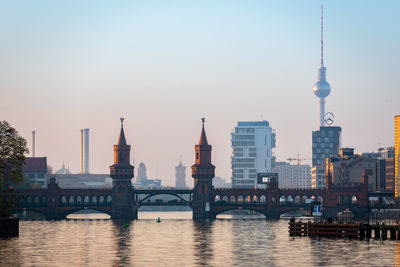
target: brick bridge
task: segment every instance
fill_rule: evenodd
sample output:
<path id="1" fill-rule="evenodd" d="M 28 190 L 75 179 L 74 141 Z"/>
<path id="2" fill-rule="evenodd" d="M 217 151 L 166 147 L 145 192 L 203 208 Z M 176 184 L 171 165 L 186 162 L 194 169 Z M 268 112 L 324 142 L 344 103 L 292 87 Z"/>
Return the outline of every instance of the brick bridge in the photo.
<path id="1" fill-rule="evenodd" d="M 131 184 L 134 166 L 130 165 L 130 147 L 126 142 L 122 122 L 119 141 L 114 147 L 114 163 L 110 168 L 110 174 L 113 180 L 112 189 L 61 189 L 54 178 L 50 179 L 47 189 L 17 190 L 18 198 L 18 205 L 14 211 L 31 210 L 41 213 L 49 219 L 64 219 L 69 214 L 79 210 L 90 209 L 100 211 L 110 215 L 114 219 L 137 219 L 137 211 L 141 206 L 162 205 L 183 205 L 190 206 L 193 211 L 193 219 L 215 218 L 218 214 L 235 209 L 249 209 L 263 214 L 268 218 L 278 218 L 281 214 L 302 208 L 309 208 L 310 204 L 305 203 L 310 199 L 321 202 L 323 207 L 323 215 L 327 217 L 336 216 L 338 212 L 349 209 L 358 217 L 366 217 L 368 212 L 368 178 L 365 172 L 362 178 L 362 183 L 343 186 L 332 185 L 332 178 L 329 172 L 326 178 L 326 189 L 279 189 L 277 181 L 273 180 L 262 189 L 236 188 L 222 189 L 213 187 L 212 182 L 215 167 L 211 163 L 211 147 L 208 143 L 203 125 L 199 144 L 195 146 L 195 163 L 192 167 L 192 176 L 194 180 L 194 189 L 136 189 Z M 153 196 L 165 194 L 175 196 L 176 200 L 166 202 L 152 201 Z"/>

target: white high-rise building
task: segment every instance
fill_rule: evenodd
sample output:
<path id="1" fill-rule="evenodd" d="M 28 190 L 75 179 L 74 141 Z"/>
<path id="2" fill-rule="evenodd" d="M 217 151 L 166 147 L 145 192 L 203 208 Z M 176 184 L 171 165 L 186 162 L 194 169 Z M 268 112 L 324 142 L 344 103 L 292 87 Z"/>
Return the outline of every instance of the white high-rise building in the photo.
<path id="1" fill-rule="evenodd" d="M 275 134 L 270 126 L 268 121 L 264 120 L 265 121 L 257 121 L 239 122 L 231 134 L 231 143 L 233 154 L 231 158 L 232 174 L 232 187 L 237 188 L 246 188 L 258 186 L 257 183 L 257 173 L 266 173 L 271 172 L 272 154 L 272 150 L 275 146 Z"/>
<path id="2" fill-rule="evenodd" d="M 307 189 L 311 188 L 311 165 L 302 165 L 300 164 L 296 165 L 292 165 L 288 163 L 284 162 L 276 162 L 273 172 L 278 173 L 278 182 L 279 188 L 290 188 L 295 189 L 300 188 Z"/>
<path id="3" fill-rule="evenodd" d="M 89 173 L 89 129 L 87 128 L 80 130 L 81 134 L 80 159 L 80 173 Z"/>

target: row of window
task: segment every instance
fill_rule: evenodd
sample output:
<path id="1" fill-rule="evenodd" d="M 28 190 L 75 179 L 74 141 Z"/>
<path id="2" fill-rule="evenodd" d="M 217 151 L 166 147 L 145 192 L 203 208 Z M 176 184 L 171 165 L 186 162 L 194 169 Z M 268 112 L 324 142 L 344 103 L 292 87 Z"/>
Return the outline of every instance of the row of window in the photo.
<path id="1" fill-rule="evenodd" d="M 232 141 L 232 146 L 255 146 L 255 142 L 253 141 Z"/>
<path id="2" fill-rule="evenodd" d="M 234 180 L 234 184 L 254 184 L 254 180 Z"/>
<path id="3" fill-rule="evenodd" d="M 313 142 L 312 145 L 313 149 L 314 148 L 320 147 L 323 148 L 327 147 L 332 148 L 334 147 L 334 144 L 332 142 L 328 143 L 322 142 Z"/>
<path id="4" fill-rule="evenodd" d="M 238 141 L 241 140 L 255 140 L 255 136 L 253 135 L 232 135 L 232 140 Z"/>
<path id="5" fill-rule="evenodd" d="M 255 131 L 255 129 L 253 128 L 235 128 L 235 133 L 254 133 Z"/>
<path id="6" fill-rule="evenodd" d="M 233 163 L 232 166 L 232 168 L 255 168 L 255 163 Z"/>
<path id="7" fill-rule="evenodd" d="M 233 158 L 232 161 L 234 163 L 251 163 L 255 162 L 255 159 L 253 158 Z"/>

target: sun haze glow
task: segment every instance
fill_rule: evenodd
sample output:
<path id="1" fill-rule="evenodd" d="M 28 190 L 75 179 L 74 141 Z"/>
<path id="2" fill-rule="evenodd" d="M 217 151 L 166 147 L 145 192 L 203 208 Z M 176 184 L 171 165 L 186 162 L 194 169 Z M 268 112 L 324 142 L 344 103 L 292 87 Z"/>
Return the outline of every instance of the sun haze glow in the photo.
<path id="1" fill-rule="evenodd" d="M 311 132 L 319 126 L 319 100 L 313 95 L 312 86 L 316 82 L 319 64 L 320 26 L 320 1 L 153 1 L 62 1 L 9 1 L 3 5 L 0 14 L 0 86 L 1 90 L 0 109 L 1 119 L 9 121 L 27 140 L 30 147 L 32 129 L 36 129 L 36 155 L 47 156 L 49 165 L 58 170 L 64 160 L 74 173 L 79 171 L 80 128 L 90 128 L 90 171 L 94 173 L 108 173 L 113 160 L 112 144 L 116 144 L 120 128 L 119 117 L 125 117 L 124 125 L 127 142 L 131 145 L 136 167 L 141 160 L 146 163 L 149 178 L 155 178 L 156 172 L 166 186 L 174 184 L 174 168 L 179 162 L 181 153 L 184 166 L 191 166 L 194 161 L 194 146 L 200 135 L 202 116 L 206 117 L 207 140 L 213 147 L 213 163 L 216 167 L 216 174 L 230 181 L 230 133 L 238 120 L 268 120 L 277 135 L 276 157 L 279 161 L 300 154 L 307 158 L 311 157 Z M 331 95 L 326 99 L 326 111 L 335 114 L 335 124 L 343 128 L 343 146 L 355 147 L 357 151 L 375 151 L 377 146 L 393 146 L 393 116 L 399 113 L 399 60 L 400 19 L 397 13 L 400 6 L 399 1 L 321 1 L 324 5 L 324 63 L 327 68 L 327 78 L 332 87 Z M 187 183 L 192 180 L 187 170 Z"/>

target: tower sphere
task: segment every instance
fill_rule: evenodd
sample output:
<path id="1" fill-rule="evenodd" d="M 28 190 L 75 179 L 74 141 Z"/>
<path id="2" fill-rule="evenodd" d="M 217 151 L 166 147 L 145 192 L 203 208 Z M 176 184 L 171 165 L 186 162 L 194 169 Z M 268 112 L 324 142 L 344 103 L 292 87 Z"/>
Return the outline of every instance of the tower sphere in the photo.
<path id="1" fill-rule="evenodd" d="M 324 80 L 319 80 L 321 81 L 316 82 L 313 87 L 313 91 L 316 96 L 320 98 L 324 98 L 328 96 L 330 94 L 331 88 L 328 82 Z"/>

